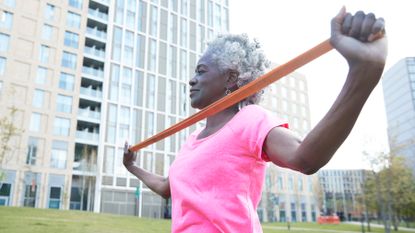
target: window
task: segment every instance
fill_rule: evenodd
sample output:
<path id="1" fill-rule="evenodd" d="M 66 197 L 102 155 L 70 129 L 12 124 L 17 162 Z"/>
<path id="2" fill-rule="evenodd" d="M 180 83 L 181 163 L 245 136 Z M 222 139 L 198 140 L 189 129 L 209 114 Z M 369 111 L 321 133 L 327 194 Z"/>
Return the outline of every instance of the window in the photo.
<path id="1" fill-rule="evenodd" d="M 67 52 L 63 52 L 62 60 L 61 65 L 68 68 L 75 70 L 76 68 L 77 58 L 76 54 L 71 53 Z"/>
<path id="2" fill-rule="evenodd" d="M 58 112 L 71 113 L 72 102 L 72 98 L 71 96 L 67 96 L 58 94 L 57 99 L 56 108 Z"/>
<path id="3" fill-rule="evenodd" d="M 157 37 L 157 31 L 158 19 L 158 11 L 156 6 L 151 6 L 150 19 L 150 35 L 156 37 Z"/>
<path id="4" fill-rule="evenodd" d="M 50 51 L 50 47 L 49 47 L 45 45 L 41 45 L 39 56 L 39 59 L 41 63 L 48 63 L 49 61 Z"/>
<path id="5" fill-rule="evenodd" d="M 104 159 L 103 164 L 104 162 L 103 169 L 103 173 L 110 174 L 114 174 L 114 152 L 115 152 L 113 147 L 106 147 L 105 150 Z"/>
<path id="6" fill-rule="evenodd" d="M 135 64 L 137 68 L 144 68 L 145 49 L 145 37 L 141 35 L 137 34 L 136 45 L 136 64 Z"/>
<path id="7" fill-rule="evenodd" d="M 156 70 L 156 63 L 157 55 L 156 51 L 157 47 L 157 42 L 155 40 L 151 39 L 149 39 L 149 45 L 148 62 L 148 69 L 151 71 L 155 72 Z"/>
<path id="8" fill-rule="evenodd" d="M 169 17 L 169 22 L 170 22 L 169 26 L 168 41 L 171 43 L 176 44 L 177 42 L 177 35 L 178 27 L 177 16 L 174 14 L 170 14 Z"/>
<path id="9" fill-rule="evenodd" d="M 114 17 L 115 23 L 119 24 L 123 24 L 123 20 L 124 14 L 123 16 L 124 10 L 124 1 L 126 0 L 116 0 L 116 4 L 115 19 Z"/>
<path id="10" fill-rule="evenodd" d="M 60 208 L 61 196 L 61 187 L 50 187 L 49 204 L 48 208 L 54 209 L 58 209 Z"/>
<path id="11" fill-rule="evenodd" d="M 12 28 L 13 20 L 13 14 L 9 12 L 5 11 L 0 11 L 0 28 L 1 28 L 9 30 Z"/>
<path id="12" fill-rule="evenodd" d="M 46 20 L 50 20 L 50 21 L 54 19 L 55 13 L 55 6 L 51 4 L 47 4 L 44 12 L 44 16 Z"/>
<path id="13" fill-rule="evenodd" d="M 2 185 L 0 187 L 0 206 L 8 206 L 9 204 L 9 200 L 8 200 L 10 196 L 11 190 L 11 188 L 12 184 L 8 183 L 2 182 Z M 4 198 L 1 198 L 2 197 Z"/>
<path id="14" fill-rule="evenodd" d="M 65 118 L 57 117 L 55 117 L 54 124 L 54 126 L 53 131 L 54 135 L 61 136 L 69 136 L 70 126 L 70 120 Z"/>
<path id="15" fill-rule="evenodd" d="M 135 23 L 135 12 L 130 10 L 131 9 L 135 9 L 135 2 L 134 5 L 128 5 L 130 6 L 134 6 L 130 8 L 130 7 L 128 8 L 127 12 L 126 21 L 127 19 L 126 25 L 128 28 L 133 29 L 134 29 Z"/>
<path id="16" fill-rule="evenodd" d="M 121 102 L 124 103 L 129 104 L 131 100 L 131 96 L 132 78 L 132 70 L 127 68 L 124 68 L 123 71 L 123 75 L 121 85 Z"/>
<path id="17" fill-rule="evenodd" d="M 35 207 L 36 203 L 36 196 L 37 190 L 37 186 L 33 181 L 33 184 L 29 185 L 25 185 L 25 189 L 24 200 L 23 206 L 31 207 Z"/>
<path id="18" fill-rule="evenodd" d="M 124 55 L 123 59 L 124 63 L 128 65 L 132 65 L 133 63 L 133 55 L 134 37 L 134 33 L 127 31 L 125 32 L 124 51 Z"/>
<path id="19" fill-rule="evenodd" d="M 187 34 L 188 36 L 187 20 L 183 18 L 181 20 L 181 28 L 180 41 L 180 45 L 184 47 L 187 47 Z"/>
<path id="20" fill-rule="evenodd" d="M 140 0 L 139 4 L 138 17 L 137 29 L 141 32 L 146 32 L 146 28 L 147 10 L 147 3 L 141 0 Z"/>
<path id="21" fill-rule="evenodd" d="M 122 34 L 122 29 L 117 27 L 114 28 L 113 38 L 114 44 L 113 42 L 112 55 L 112 59 L 116 61 L 120 61 L 121 59 Z"/>
<path id="22" fill-rule="evenodd" d="M 6 34 L 0 33 L 0 52 L 7 52 L 9 47 L 9 42 L 10 36 Z"/>
<path id="23" fill-rule="evenodd" d="M 40 132 L 41 124 L 41 114 L 39 113 L 32 113 L 30 121 L 30 125 L 29 127 L 30 131 L 35 132 Z"/>
<path id="24" fill-rule="evenodd" d="M 59 88 L 63 89 L 64 90 L 72 91 L 74 88 L 74 82 L 75 78 L 74 75 L 62 72 L 60 75 L 59 84 Z"/>
<path id="25" fill-rule="evenodd" d="M 74 48 L 78 48 L 79 37 L 78 34 L 67 31 L 65 31 L 64 45 Z"/>
<path id="26" fill-rule="evenodd" d="M 4 75 L 5 71 L 6 63 L 6 58 L 2 57 L 0 57 L 0 76 Z"/>
<path id="27" fill-rule="evenodd" d="M 112 64 L 111 71 L 110 85 L 109 92 L 109 99 L 113 101 L 117 101 L 118 99 L 118 88 L 120 77 L 120 67 L 117 65 Z"/>
<path id="28" fill-rule="evenodd" d="M 187 15 L 188 13 L 188 8 L 187 10 L 188 4 L 187 0 L 181 0 L 181 14 L 183 15 Z"/>
<path id="29" fill-rule="evenodd" d="M 48 69 L 43 67 L 38 67 L 35 81 L 37 84 L 41 84 L 43 85 L 47 83 L 48 71 Z"/>
<path id="30" fill-rule="evenodd" d="M 211 26 L 212 28 L 213 24 L 213 2 L 210 0 L 208 1 L 207 10 L 207 18 L 208 26 Z"/>
<path id="31" fill-rule="evenodd" d="M 67 16 L 66 25 L 69 27 L 75 28 L 79 29 L 80 27 L 81 20 L 81 16 L 78 14 L 72 12 L 68 12 Z"/>
<path id="32" fill-rule="evenodd" d="M 50 40 L 52 39 L 53 31 L 53 26 L 52 26 L 45 24 L 44 24 L 42 28 L 42 39 L 46 40 Z"/>
<path id="33" fill-rule="evenodd" d="M 67 142 L 54 140 L 52 143 L 52 151 L 50 165 L 52 168 L 65 169 L 66 169 L 66 165 L 68 149 L 68 144 Z"/>
<path id="34" fill-rule="evenodd" d="M 149 108 L 154 108 L 155 106 L 155 76 L 149 74 L 147 77 L 147 102 L 146 107 Z"/>
<path id="35" fill-rule="evenodd" d="M 71 6 L 75 8 L 82 9 L 82 2 L 84 1 L 80 0 L 68 0 L 69 7 L 70 6 Z"/>
<path id="36" fill-rule="evenodd" d="M 39 150 L 39 139 L 33 137 L 29 137 L 28 142 L 27 148 L 27 153 L 26 164 L 30 165 L 34 165 L 36 164 L 36 160 L 37 154 Z"/>
<path id="37" fill-rule="evenodd" d="M 42 90 L 38 90 L 37 88 L 34 92 L 34 93 L 32 101 L 32 106 L 37 108 L 41 108 L 43 107 L 44 99 L 45 92 Z"/>
<path id="38" fill-rule="evenodd" d="M 9 7 L 13 8 L 17 5 L 16 4 L 15 0 L 4 0 L 3 3 L 5 5 Z"/>

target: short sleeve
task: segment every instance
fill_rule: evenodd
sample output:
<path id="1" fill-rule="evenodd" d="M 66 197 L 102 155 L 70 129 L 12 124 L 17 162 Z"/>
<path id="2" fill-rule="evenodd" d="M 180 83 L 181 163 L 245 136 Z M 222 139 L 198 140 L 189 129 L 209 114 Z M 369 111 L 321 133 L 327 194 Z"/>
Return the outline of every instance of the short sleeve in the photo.
<path id="1" fill-rule="evenodd" d="M 248 152 L 260 160 L 266 161 L 270 161 L 268 157 L 263 150 L 263 145 L 266 138 L 269 133 L 273 128 L 278 127 L 283 127 L 288 128 L 288 123 L 281 119 L 276 116 L 260 106 L 256 105 L 249 105 L 241 109 L 237 119 L 233 123 L 232 127 L 236 133 L 237 137 L 246 148 Z"/>

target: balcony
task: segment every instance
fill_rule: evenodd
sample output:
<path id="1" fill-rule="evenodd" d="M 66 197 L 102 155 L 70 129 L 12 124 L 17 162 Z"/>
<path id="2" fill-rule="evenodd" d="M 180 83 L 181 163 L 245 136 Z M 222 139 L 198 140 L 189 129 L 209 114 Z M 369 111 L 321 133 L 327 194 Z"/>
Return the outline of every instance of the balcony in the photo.
<path id="1" fill-rule="evenodd" d="M 103 94 L 101 90 L 96 90 L 92 89 L 92 86 L 86 87 L 82 87 L 81 85 L 80 89 L 80 93 L 83 95 L 85 95 L 93 98 L 102 99 L 102 96 Z"/>
<path id="2" fill-rule="evenodd" d="M 86 30 L 87 35 L 91 35 L 91 36 L 104 40 L 108 39 L 107 38 L 107 33 L 104 31 L 100 30 L 96 27 L 92 28 L 91 27 L 87 27 Z"/>
<path id="3" fill-rule="evenodd" d="M 89 118 L 96 119 L 94 120 L 99 120 L 101 116 L 101 112 L 97 111 L 93 111 L 88 108 L 84 108 L 86 109 L 79 108 L 78 111 L 78 116 Z"/>
<path id="4" fill-rule="evenodd" d="M 79 139 L 88 141 L 96 143 L 100 142 L 99 141 L 99 134 L 97 133 L 89 132 L 88 129 L 83 129 L 85 130 L 77 130 L 76 133 L 76 138 Z"/>
<path id="5" fill-rule="evenodd" d="M 110 2 L 110 0 L 91 0 L 90 3 L 95 2 L 96 3 L 100 3 L 102 5 L 109 6 Z"/>
<path id="6" fill-rule="evenodd" d="M 94 9 L 89 8 L 88 11 L 88 16 L 91 16 L 97 19 L 102 20 L 106 22 L 108 21 L 108 14 L 100 11 L 99 10 L 98 8 Z"/>
<path id="7" fill-rule="evenodd" d="M 88 66 L 83 66 L 82 71 L 85 74 L 102 79 L 104 78 L 104 71 L 100 69 L 96 69 Z"/>
<path id="8" fill-rule="evenodd" d="M 94 47 L 90 47 L 86 46 L 84 49 L 84 52 L 89 55 L 103 59 L 105 59 L 105 50 L 101 50 L 97 49 Z"/>

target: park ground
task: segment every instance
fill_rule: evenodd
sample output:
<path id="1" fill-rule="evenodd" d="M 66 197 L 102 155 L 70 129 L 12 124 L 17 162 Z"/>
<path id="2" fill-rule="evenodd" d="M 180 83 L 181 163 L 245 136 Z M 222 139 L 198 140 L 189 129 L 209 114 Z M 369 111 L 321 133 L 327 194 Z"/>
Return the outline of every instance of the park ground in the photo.
<path id="1" fill-rule="evenodd" d="M 77 211 L 26 208 L 16 207 L 0 207 L 0 232 L 15 233 L 112 233 L 166 233 L 170 232 L 171 221 L 167 220 L 159 220 L 143 218 L 139 218 L 131 216 L 125 216 Z M 320 225 L 316 223 L 292 223 L 289 231 L 286 223 L 264 223 L 263 226 L 264 233 L 280 233 L 284 232 L 297 233 L 312 233 L 316 232 L 331 233 L 346 233 L 361 232 L 361 226 L 357 224 L 344 223 L 337 225 Z M 372 225 L 372 232 L 384 232 L 382 226 Z M 415 229 L 400 229 L 397 233 L 415 232 Z"/>

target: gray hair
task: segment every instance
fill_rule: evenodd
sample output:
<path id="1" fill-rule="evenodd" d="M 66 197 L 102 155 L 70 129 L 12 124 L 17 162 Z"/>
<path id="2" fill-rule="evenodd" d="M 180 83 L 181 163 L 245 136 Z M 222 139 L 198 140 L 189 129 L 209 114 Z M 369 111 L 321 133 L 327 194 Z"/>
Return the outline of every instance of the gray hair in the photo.
<path id="1" fill-rule="evenodd" d="M 269 66 L 269 62 L 266 58 L 257 39 L 250 40 L 247 34 L 241 34 L 237 35 L 233 34 L 224 34 L 219 36 L 208 44 L 205 54 L 211 57 L 213 61 L 217 64 L 221 72 L 225 72 L 228 70 L 233 70 L 239 73 L 237 84 L 238 88 L 239 88 L 249 83 L 264 74 L 266 70 Z M 241 102 L 242 106 L 259 103 L 264 90 L 262 90 L 247 98 Z"/>

